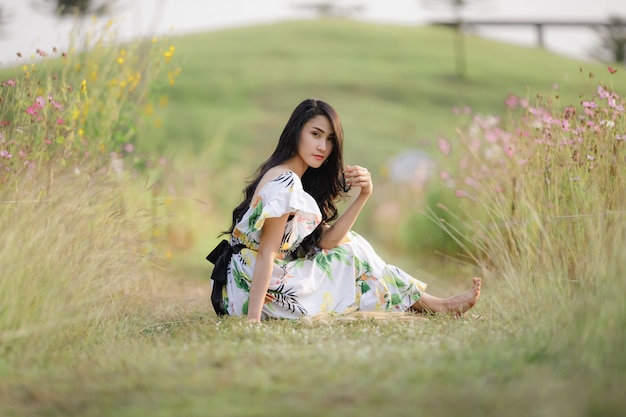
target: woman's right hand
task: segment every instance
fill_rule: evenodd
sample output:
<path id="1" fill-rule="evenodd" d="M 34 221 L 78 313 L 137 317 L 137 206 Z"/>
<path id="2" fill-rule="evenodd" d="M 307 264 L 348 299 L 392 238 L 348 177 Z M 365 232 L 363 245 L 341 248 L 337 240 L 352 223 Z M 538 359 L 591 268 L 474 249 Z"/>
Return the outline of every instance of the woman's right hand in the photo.
<path id="1" fill-rule="evenodd" d="M 356 165 L 347 165 L 344 169 L 344 174 L 346 179 L 346 183 L 352 187 L 358 187 L 361 189 L 360 193 L 367 196 L 371 195 L 373 191 L 373 185 L 371 175 L 367 169 L 363 167 Z"/>

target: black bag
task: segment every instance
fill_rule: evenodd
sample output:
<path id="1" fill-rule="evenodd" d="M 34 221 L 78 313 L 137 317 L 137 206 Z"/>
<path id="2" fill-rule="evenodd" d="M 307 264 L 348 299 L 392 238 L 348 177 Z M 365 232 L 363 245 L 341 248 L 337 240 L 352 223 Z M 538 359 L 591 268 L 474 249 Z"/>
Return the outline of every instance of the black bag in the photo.
<path id="1" fill-rule="evenodd" d="M 211 301 L 215 311 L 218 316 L 228 315 L 227 311 L 224 307 L 222 295 L 223 288 L 226 284 L 228 267 L 233 253 L 239 253 L 239 251 L 246 246 L 239 244 L 240 245 L 231 246 L 227 240 L 223 240 L 207 255 L 206 259 L 215 265 L 211 277 L 213 281 L 213 286 L 211 296 Z"/>

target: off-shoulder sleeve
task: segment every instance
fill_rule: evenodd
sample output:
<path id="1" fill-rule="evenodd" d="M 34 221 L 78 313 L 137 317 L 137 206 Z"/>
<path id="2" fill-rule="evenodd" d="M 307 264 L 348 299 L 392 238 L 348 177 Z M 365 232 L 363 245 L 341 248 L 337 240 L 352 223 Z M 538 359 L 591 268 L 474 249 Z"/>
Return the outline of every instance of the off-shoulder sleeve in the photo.
<path id="1" fill-rule="evenodd" d="M 280 175 L 269 182 L 263 187 L 259 193 L 259 197 L 255 204 L 253 212 L 249 219 L 249 230 L 259 230 L 264 226 L 265 219 L 281 217 L 286 214 L 293 214 L 295 222 L 300 230 L 300 233 L 308 234 L 321 222 L 321 215 L 318 207 L 312 196 L 305 192 L 298 176 L 292 172 L 288 171 Z"/>

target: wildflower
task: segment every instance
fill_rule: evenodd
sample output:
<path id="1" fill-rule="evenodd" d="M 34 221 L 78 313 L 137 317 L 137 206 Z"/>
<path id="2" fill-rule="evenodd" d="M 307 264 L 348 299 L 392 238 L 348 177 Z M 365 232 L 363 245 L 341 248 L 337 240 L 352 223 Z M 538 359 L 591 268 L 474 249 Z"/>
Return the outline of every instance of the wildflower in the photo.
<path id="1" fill-rule="evenodd" d="M 87 92 L 87 84 L 86 80 L 82 80 L 81 84 L 80 91 L 82 94 L 86 94 Z"/>
<path id="2" fill-rule="evenodd" d="M 615 109 L 619 111 L 623 111 L 624 109 L 625 108 L 621 105 L 617 104 L 616 97 L 614 94 L 607 98 L 607 103 L 611 109 L 612 108 Z"/>
<path id="3" fill-rule="evenodd" d="M 81 137 L 81 139 L 84 135 L 84 131 L 83 129 L 79 129 L 78 132 L 79 137 Z"/>
<path id="4" fill-rule="evenodd" d="M 125 145 L 124 148 L 127 153 L 132 153 L 134 150 L 134 146 L 131 144 L 129 143 Z"/>
<path id="5" fill-rule="evenodd" d="M 121 65 L 124 63 L 124 59 L 121 57 L 120 56 L 117 60 L 118 64 Z"/>
<path id="6" fill-rule="evenodd" d="M 451 147 L 449 141 L 448 141 L 444 139 L 439 139 L 438 142 L 438 146 L 440 150 L 443 154 L 447 156 L 450 155 L 451 151 Z"/>
<path id="7" fill-rule="evenodd" d="M 622 141 L 626 140 L 626 135 L 622 135 L 616 134 L 616 140 L 618 141 Z"/>
<path id="8" fill-rule="evenodd" d="M 11 159 L 13 157 L 11 153 L 10 154 L 7 150 L 4 150 L 0 151 L 0 158 Z"/>
<path id="9" fill-rule="evenodd" d="M 170 63 L 171 59 L 173 56 L 175 49 L 175 47 L 174 46 L 170 46 L 169 50 L 165 52 L 164 53 L 165 62 L 168 63 Z"/>
<path id="10" fill-rule="evenodd" d="M 608 70 L 610 74 L 613 74 L 617 72 L 617 69 L 615 69 L 610 66 L 608 66 Z"/>
<path id="11" fill-rule="evenodd" d="M 455 191 L 455 196 L 458 198 L 467 198 L 470 196 L 467 192 L 463 190 L 458 189 L 456 190 Z"/>
<path id="12" fill-rule="evenodd" d="M 4 87 L 8 87 L 17 85 L 15 79 L 10 79 L 8 80 L 3 82 L 2 85 Z"/>
<path id="13" fill-rule="evenodd" d="M 65 123 L 63 119 L 59 117 L 58 119 L 57 117 L 57 122 L 56 120 L 57 125 L 63 125 Z"/>
<path id="14" fill-rule="evenodd" d="M 11 122 L 7 120 L 4 120 L 0 121 L 0 127 L 5 127 L 10 125 L 11 123 Z"/>
<path id="15" fill-rule="evenodd" d="M 602 99 L 604 99 L 610 97 L 610 93 L 606 90 L 602 87 L 604 86 L 599 85 L 597 90 L 598 96 Z"/>
<path id="16" fill-rule="evenodd" d="M 474 188 L 478 188 L 480 184 L 479 183 L 476 179 L 470 176 L 466 176 L 468 177 L 465 177 L 464 182 L 465 184 Z"/>
<path id="17" fill-rule="evenodd" d="M 38 114 L 40 110 L 44 107 L 45 103 L 45 100 L 41 96 L 37 97 L 35 103 L 34 103 L 26 109 L 26 111 L 29 115 L 34 116 Z"/>
<path id="18" fill-rule="evenodd" d="M 505 99 L 504 103 L 508 108 L 512 109 L 516 109 L 519 103 L 519 99 L 516 95 L 512 94 L 508 94 L 510 95 Z"/>
<path id="19" fill-rule="evenodd" d="M 51 103 L 54 108 L 61 111 L 63 110 L 63 106 L 59 103 L 55 101 L 54 100 L 50 94 L 48 97 L 48 101 Z"/>

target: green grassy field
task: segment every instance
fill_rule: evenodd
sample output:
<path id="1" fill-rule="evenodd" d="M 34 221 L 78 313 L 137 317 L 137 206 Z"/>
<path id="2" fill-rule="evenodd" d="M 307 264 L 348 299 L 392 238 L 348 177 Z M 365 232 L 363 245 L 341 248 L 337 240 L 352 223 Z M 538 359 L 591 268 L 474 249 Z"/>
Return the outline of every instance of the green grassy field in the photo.
<path id="1" fill-rule="evenodd" d="M 494 271 L 436 255 L 433 248 L 418 252 L 387 233 L 412 225 L 429 241 L 435 233 L 410 219 L 443 191 L 435 184 L 420 193 L 405 193 L 387 179 L 385 164 L 402 150 L 420 149 L 439 159 L 436 142 L 441 135 L 454 139 L 455 128 L 468 122 L 452 113 L 452 107 L 470 106 L 474 112 L 500 114 L 509 92 L 534 100 L 538 93 L 558 107 L 580 102 L 580 95 L 592 93 L 600 80 L 611 83 L 604 65 L 584 63 L 538 50 L 467 38 L 468 80 L 454 78 L 452 34 L 444 29 L 385 26 L 342 21 L 307 21 L 227 30 L 172 39 L 182 71 L 170 91 L 163 126 L 138 139 L 137 148 L 167 157 L 163 170 L 143 169 L 121 180 L 98 173 L 59 176 L 43 190 L 38 179 L 25 176 L 10 189 L 0 188 L 0 267 L 0 415 L 7 416 L 388 416 L 620 416 L 626 412 L 623 388 L 626 381 L 626 308 L 621 297 L 626 289 L 626 224 L 618 214 L 609 231 L 589 235 L 589 250 L 568 241 L 558 228 L 552 236 L 556 249 Z M 481 303 L 464 318 L 358 315 L 269 322 L 253 327 L 240 318 L 216 319 L 209 304 L 209 265 L 203 258 L 224 228 L 246 178 L 270 152 L 293 106 L 309 95 L 324 98 L 337 107 L 345 125 L 347 162 L 369 166 L 375 176 L 376 193 L 358 226 L 387 259 L 424 279 L 433 295 L 445 295 L 466 287 L 470 275 L 481 274 L 485 283 Z M 405 221 L 392 230 L 375 215 L 388 196 L 398 197 Z M 593 274 L 583 278 L 558 269 L 558 253 L 585 260 Z M 605 225 L 572 222 L 571 230 L 585 233 Z M 612 79 L 617 91 L 624 91 L 623 76 Z M 497 247 L 493 254 L 506 259 L 506 247 Z M 590 189 L 589 199 L 603 192 Z"/>

